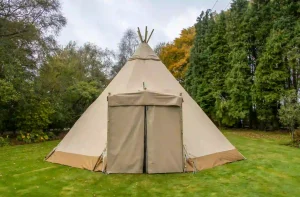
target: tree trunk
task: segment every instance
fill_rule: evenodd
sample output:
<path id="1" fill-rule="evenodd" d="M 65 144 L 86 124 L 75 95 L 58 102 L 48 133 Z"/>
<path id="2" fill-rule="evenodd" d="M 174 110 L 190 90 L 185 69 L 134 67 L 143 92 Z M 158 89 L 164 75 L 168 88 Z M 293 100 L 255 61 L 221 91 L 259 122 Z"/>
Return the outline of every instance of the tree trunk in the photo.
<path id="1" fill-rule="evenodd" d="M 294 143 L 294 130 L 295 129 L 291 128 L 291 133 L 292 139 L 292 143 Z"/>
<path id="2" fill-rule="evenodd" d="M 293 77 L 292 75 L 293 79 L 293 85 L 295 90 L 297 90 L 297 74 L 295 69 L 293 69 Z"/>

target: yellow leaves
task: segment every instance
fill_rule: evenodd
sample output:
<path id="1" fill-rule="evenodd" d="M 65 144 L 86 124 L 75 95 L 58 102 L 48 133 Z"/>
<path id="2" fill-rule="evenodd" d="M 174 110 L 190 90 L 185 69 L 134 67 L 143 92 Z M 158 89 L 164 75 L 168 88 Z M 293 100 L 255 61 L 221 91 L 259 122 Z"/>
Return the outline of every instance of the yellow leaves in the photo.
<path id="1" fill-rule="evenodd" d="M 195 28 L 193 27 L 189 27 L 191 28 L 183 29 L 181 32 L 180 37 L 175 39 L 172 43 L 170 43 L 163 47 L 162 48 L 160 53 L 159 56 L 162 61 L 167 67 L 173 75 L 177 80 L 182 81 L 189 64 L 190 53 L 191 47 L 192 47 L 195 35 Z"/>
<path id="2" fill-rule="evenodd" d="M 28 133 L 24 134 L 22 131 L 17 137 L 17 140 L 26 143 L 35 143 L 40 142 L 47 141 L 51 139 L 53 139 L 54 135 L 52 132 L 47 133 L 47 134 L 45 133 L 41 130 L 34 130 L 30 132 L 32 133 Z M 49 133 L 49 137 L 48 135 Z"/>

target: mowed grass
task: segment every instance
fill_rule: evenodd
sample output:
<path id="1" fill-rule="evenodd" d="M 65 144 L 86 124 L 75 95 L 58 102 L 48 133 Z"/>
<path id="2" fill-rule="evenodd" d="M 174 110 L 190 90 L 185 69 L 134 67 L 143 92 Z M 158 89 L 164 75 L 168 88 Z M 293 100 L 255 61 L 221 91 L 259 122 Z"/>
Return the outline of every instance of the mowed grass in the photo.
<path id="1" fill-rule="evenodd" d="M 0 148 L 0 196 L 6 197 L 15 196 L 98 196 L 186 196 L 255 196 L 300 196 L 300 149 L 281 145 L 289 139 L 289 135 L 275 134 L 267 134 L 263 132 L 237 131 L 224 131 L 225 134 L 228 138 L 240 151 L 248 159 L 243 161 L 232 163 L 195 173 L 146 175 L 147 174 L 131 175 L 106 174 L 93 172 L 50 163 L 43 161 L 44 156 L 48 154 L 50 150 L 58 144 L 58 141 L 49 142 L 36 144 L 5 147 Z"/>

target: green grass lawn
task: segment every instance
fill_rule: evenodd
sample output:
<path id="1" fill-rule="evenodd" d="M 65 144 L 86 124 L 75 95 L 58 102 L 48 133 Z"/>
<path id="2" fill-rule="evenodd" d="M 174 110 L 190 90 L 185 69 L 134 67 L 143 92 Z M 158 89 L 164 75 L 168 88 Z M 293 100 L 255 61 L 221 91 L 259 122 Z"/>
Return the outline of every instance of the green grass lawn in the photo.
<path id="1" fill-rule="evenodd" d="M 143 174 L 137 175 L 117 175 L 115 174 L 107 175 L 50 163 L 43 161 L 44 156 L 59 142 L 54 141 L 36 144 L 5 147 L 0 148 L 0 196 L 6 197 L 15 196 L 98 196 L 170 196 L 222 196 L 220 197 L 230 196 L 300 196 L 300 149 L 289 147 L 281 144 L 288 140 L 288 136 L 280 134 L 266 134 L 262 132 L 225 131 L 225 134 L 228 138 L 240 151 L 248 159 L 246 160 L 225 165 L 196 173 L 147 175 Z"/>

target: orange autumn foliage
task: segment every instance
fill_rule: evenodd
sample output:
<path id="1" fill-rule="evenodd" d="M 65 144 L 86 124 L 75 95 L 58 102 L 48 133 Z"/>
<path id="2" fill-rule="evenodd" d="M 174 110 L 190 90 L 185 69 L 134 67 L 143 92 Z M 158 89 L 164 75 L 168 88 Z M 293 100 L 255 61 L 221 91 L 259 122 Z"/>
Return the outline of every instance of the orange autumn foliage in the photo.
<path id="1" fill-rule="evenodd" d="M 189 28 L 182 30 L 179 38 L 177 38 L 172 42 L 167 44 L 163 47 L 162 48 L 160 53 L 159 56 L 162 61 L 170 71 L 173 75 L 179 82 L 183 82 L 184 76 L 189 64 L 190 52 L 191 47 L 192 47 L 195 35 L 195 28 L 194 26 Z"/>

